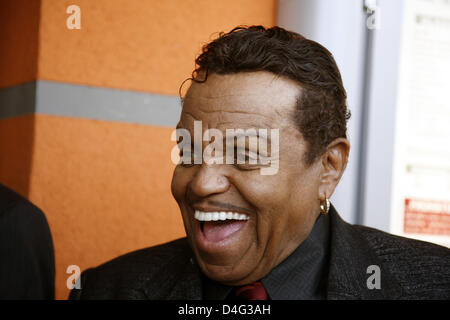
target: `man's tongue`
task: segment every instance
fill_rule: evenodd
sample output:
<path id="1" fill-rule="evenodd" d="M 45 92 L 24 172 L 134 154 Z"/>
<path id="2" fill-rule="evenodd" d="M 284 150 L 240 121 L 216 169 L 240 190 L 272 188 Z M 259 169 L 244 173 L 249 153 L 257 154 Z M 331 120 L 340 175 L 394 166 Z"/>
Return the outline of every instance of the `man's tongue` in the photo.
<path id="1" fill-rule="evenodd" d="M 217 242 L 221 241 L 242 228 L 246 222 L 246 220 L 228 220 L 224 221 L 216 221 L 204 222 L 203 231 L 205 238 L 209 241 L 213 242 Z"/>

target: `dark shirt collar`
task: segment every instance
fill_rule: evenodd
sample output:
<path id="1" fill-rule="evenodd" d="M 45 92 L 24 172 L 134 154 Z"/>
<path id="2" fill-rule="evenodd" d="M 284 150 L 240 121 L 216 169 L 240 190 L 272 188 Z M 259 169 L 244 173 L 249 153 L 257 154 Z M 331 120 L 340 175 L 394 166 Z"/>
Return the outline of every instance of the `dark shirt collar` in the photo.
<path id="1" fill-rule="evenodd" d="M 292 254 L 276 267 L 265 277 L 261 280 L 268 293 L 270 298 L 276 300 L 287 299 L 291 300 L 310 299 L 326 299 L 326 286 L 329 244 L 329 219 L 328 215 L 320 215 L 317 220 L 310 234 L 297 248 Z M 224 285 L 203 277 L 203 298 L 207 300 L 223 300 L 232 292 L 233 287 Z"/>

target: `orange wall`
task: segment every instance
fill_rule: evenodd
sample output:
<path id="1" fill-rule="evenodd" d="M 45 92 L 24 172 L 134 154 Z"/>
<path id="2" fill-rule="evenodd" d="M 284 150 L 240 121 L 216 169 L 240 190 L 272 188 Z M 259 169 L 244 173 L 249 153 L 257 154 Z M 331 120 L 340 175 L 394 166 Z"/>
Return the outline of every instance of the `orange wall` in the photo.
<path id="1" fill-rule="evenodd" d="M 74 83 L 103 86 L 167 94 L 177 94 L 180 80 L 187 78 L 193 70 L 195 57 L 200 51 L 202 44 L 211 39 L 213 34 L 222 31 L 227 31 L 240 24 L 256 24 L 273 25 L 275 17 L 275 0 L 143 0 L 79 0 L 75 1 L 53 0 L 42 0 L 40 31 L 39 79 L 63 81 Z M 81 9 L 81 30 L 70 30 L 65 27 L 67 16 L 64 9 L 75 2 Z"/>
<path id="2" fill-rule="evenodd" d="M 24 196 L 28 197 L 29 191 L 29 181 L 31 174 L 31 170 L 34 139 L 34 114 L 6 119 L 0 119 L 0 182 L 8 186 Z"/>
<path id="3" fill-rule="evenodd" d="M 79 265 L 82 270 L 97 265 L 126 252 L 164 242 L 184 235 L 184 230 L 176 203 L 172 198 L 170 192 L 170 180 L 174 165 L 170 162 L 170 152 L 174 143 L 169 139 L 172 129 L 126 123 L 36 115 L 33 161 L 29 197 L 45 211 L 51 228 L 54 242 L 57 267 L 56 284 L 58 298 L 66 298 L 69 292 L 65 287 L 67 266 L 72 264 Z"/>
<path id="4" fill-rule="evenodd" d="M 66 299 L 69 293 L 66 284 L 68 265 L 75 264 L 84 269 L 95 266 L 126 252 L 170 240 L 185 235 L 178 209 L 170 194 L 170 183 L 173 167 L 169 157 L 173 144 L 170 140 L 171 128 L 37 114 L 0 120 L 0 180 L 25 195 L 45 212 L 53 235 L 56 263 L 56 299 Z M 2 65 L 9 65 L 9 71 L 0 69 L 0 87 L 38 79 L 85 85 L 142 91 L 158 94 L 177 95 L 179 86 L 194 68 L 194 58 L 200 52 L 201 46 L 220 31 L 227 31 L 239 24 L 261 24 L 269 26 L 274 24 L 276 0 L 79 0 L 75 1 L 57 0 L 14 0 L 17 5 L 9 8 L 16 22 L 10 22 L 3 34 L 22 34 L 17 43 L 10 42 L 10 48 L 21 51 L 15 55 L 14 50 L 0 55 Z M 81 30 L 67 30 L 65 7 L 75 3 L 81 7 Z M 28 38 L 39 41 L 36 50 L 24 53 Z M 24 9 L 24 3 L 34 3 L 28 11 Z M 1 2 L 0 12 L 4 12 L 5 2 Z M 20 20 L 28 18 L 28 22 L 22 25 Z M 22 66 L 19 61 L 25 61 L 28 66 Z M 32 32 L 39 25 L 38 34 Z M 40 18 L 35 17 L 39 10 Z"/>
<path id="5" fill-rule="evenodd" d="M 8 0 L 0 2 L 0 88 L 11 86 L 30 81 L 35 80 L 37 75 L 38 45 L 39 19 L 40 1 L 36 0 Z"/>

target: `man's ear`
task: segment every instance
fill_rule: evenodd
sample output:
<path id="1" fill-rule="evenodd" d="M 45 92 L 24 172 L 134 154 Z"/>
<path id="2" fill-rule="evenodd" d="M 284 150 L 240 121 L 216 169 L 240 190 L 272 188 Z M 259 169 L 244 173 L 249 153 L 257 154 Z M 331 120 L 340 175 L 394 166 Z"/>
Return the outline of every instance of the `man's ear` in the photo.
<path id="1" fill-rule="evenodd" d="M 331 197 L 346 167 L 350 148 L 350 144 L 348 140 L 344 138 L 337 138 L 330 143 L 321 157 L 321 172 L 318 199 L 322 201 Z"/>

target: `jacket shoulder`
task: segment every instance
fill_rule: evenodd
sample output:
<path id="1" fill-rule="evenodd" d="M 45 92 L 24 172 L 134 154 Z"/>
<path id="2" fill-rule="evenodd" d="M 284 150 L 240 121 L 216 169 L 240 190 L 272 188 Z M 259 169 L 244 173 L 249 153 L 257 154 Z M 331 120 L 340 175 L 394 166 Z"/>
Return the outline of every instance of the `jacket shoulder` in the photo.
<path id="1" fill-rule="evenodd" d="M 0 185 L 0 217 L 9 214 L 13 211 L 16 215 L 20 215 L 20 218 L 22 218 L 23 214 L 27 214 L 30 212 L 37 213 L 38 215 L 42 215 L 42 211 L 36 206 L 27 199 L 18 193 L 1 184 Z"/>
<path id="2" fill-rule="evenodd" d="M 183 267 L 193 254 L 186 238 L 181 238 L 167 243 L 131 252 L 111 260 L 97 267 L 85 270 L 81 275 L 79 281 L 81 288 L 72 290 L 69 299 L 146 299 L 144 287 L 145 283 L 166 283 L 171 279 L 165 279 L 169 277 L 176 277 L 177 273 L 181 272 Z"/>
<path id="3" fill-rule="evenodd" d="M 384 264 L 402 287 L 402 298 L 419 299 L 425 298 L 438 299 L 450 299 L 450 249 L 434 244 L 427 242 L 394 235 L 375 229 L 363 226 L 355 225 L 354 227 L 367 241 L 383 264 Z"/>
<path id="4" fill-rule="evenodd" d="M 1 184 L 0 186 L 0 296 L 15 299 L 21 299 L 26 298 L 39 299 L 43 298 L 50 299 L 54 298 L 54 279 L 55 273 L 54 254 L 52 236 L 45 215 L 38 207 L 16 192 Z"/>

